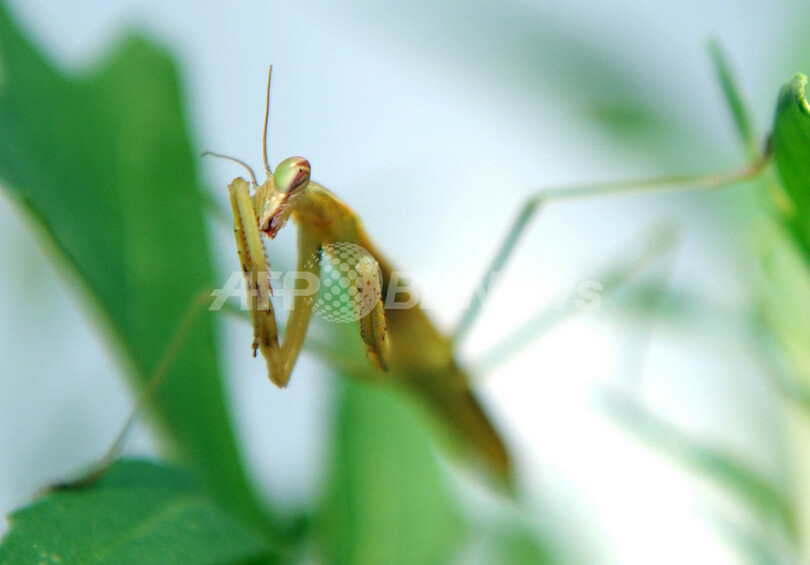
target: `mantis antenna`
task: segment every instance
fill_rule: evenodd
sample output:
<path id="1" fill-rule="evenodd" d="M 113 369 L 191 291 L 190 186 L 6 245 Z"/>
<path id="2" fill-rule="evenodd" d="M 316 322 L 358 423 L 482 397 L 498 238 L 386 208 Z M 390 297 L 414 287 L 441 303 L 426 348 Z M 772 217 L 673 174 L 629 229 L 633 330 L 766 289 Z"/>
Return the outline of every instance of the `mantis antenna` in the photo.
<path id="1" fill-rule="evenodd" d="M 270 91 L 272 71 L 272 65 L 270 65 L 268 73 L 266 100 L 266 108 L 264 121 L 263 138 L 263 158 L 267 177 L 271 177 L 272 173 L 268 160 L 267 140 L 268 132 L 269 111 L 270 99 Z"/>
<path id="2" fill-rule="evenodd" d="M 254 173 L 250 166 L 244 162 L 236 158 L 216 153 L 210 151 L 206 151 L 201 154 L 201 156 L 210 156 L 234 162 L 244 167 L 249 173 L 252 183 L 254 187 L 259 187 Z"/>

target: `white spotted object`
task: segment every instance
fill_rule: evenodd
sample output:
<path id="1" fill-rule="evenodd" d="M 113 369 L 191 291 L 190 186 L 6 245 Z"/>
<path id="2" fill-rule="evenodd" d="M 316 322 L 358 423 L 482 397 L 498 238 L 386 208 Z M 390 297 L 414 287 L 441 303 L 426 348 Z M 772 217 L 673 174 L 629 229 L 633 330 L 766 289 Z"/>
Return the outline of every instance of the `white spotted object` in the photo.
<path id="1" fill-rule="evenodd" d="M 322 246 L 321 253 L 313 254 L 308 260 L 309 267 L 319 263 L 321 267 L 320 286 L 319 292 L 309 300 L 314 300 L 313 311 L 326 321 L 338 323 L 351 323 L 360 320 L 371 312 L 380 297 L 380 283 L 379 266 L 373 256 L 361 246 L 348 242 L 336 242 Z"/>

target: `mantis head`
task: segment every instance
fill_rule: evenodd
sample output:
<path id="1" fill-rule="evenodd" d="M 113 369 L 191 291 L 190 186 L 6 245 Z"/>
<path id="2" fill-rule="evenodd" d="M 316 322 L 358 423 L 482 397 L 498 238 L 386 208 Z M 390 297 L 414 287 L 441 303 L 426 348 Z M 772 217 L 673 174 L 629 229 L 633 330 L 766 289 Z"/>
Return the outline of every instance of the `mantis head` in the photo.
<path id="1" fill-rule="evenodd" d="M 305 193 L 309 184 L 311 168 L 309 162 L 301 157 L 290 157 L 280 162 L 273 174 L 257 193 L 263 201 L 259 206 L 259 229 L 272 239 L 286 223 L 301 195 Z"/>
<path id="2" fill-rule="evenodd" d="M 267 179 L 262 185 L 258 185 L 255 173 L 248 164 L 238 159 L 224 155 L 207 151 L 202 156 L 208 155 L 232 161 L 244 167 L 249 174 L 254 193 L 252 198 L 259 224 L 259 230 L 270 238 L 274 238 L 278 231 L 283 228 L 309 184 L 311 168 L 309 162 L 302 157 L 290 157 L 280 162 L 273 173 L 268 163 L 267 137 L 270 99 L 270 83 L 272 72 L 271 66 L 268 75 L 267 91 L 262 150 L 263 148 L 263 158 Z"/>

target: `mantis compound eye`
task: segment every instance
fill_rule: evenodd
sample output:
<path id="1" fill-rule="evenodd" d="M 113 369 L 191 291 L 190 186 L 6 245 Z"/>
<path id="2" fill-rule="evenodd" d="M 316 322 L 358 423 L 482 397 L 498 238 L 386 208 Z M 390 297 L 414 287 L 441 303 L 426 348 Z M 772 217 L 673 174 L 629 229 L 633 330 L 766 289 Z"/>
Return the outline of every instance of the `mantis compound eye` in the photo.
<path id="1" fill-rule="evenodd" d="M 283 193 L 290 194 L 302 188 L 308 184 L 310 176 L 310 165 L 308 161 L 301 157 L 290 157 L 279 163 L 273 175 L 276 188 Z"/>

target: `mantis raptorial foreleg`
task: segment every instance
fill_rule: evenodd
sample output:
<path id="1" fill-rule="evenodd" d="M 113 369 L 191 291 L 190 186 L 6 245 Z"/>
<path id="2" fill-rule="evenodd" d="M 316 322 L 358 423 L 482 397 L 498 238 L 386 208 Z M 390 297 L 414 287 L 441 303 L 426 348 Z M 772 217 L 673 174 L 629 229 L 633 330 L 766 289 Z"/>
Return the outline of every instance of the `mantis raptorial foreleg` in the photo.
<path id="1" fill-rule="evenodd" d="M 248 182 L 241 178 L 237 178 L 228 186 L 234 219 L 234 231 L 239 259 L 246 281 L 248 306 L 254 330 L 253 350 L 254 356 L 259 349 L 267 363 L 268 374 L 277 386 L 285 386 L 287 381 L 284 377 L 284 365 L 279 346 L 278 333 L 273 307 L 270 297 L 272 293 L 268 262 L 258 227 L 255 210 L 250 196 Z"/>

